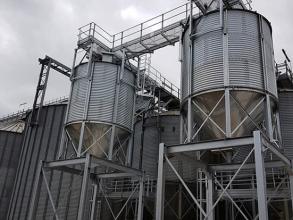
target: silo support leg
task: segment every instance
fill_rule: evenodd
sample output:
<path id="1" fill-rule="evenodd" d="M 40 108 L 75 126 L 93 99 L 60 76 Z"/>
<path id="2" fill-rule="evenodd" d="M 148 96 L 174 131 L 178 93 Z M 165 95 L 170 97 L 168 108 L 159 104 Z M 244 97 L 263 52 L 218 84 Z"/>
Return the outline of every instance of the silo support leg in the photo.
<path id="1" fill-rule="evenodd" d="M 143 203 L 143 199 L 144 185 L 144 179 L 142 178 L 140 178 L 139 187 L 139 194 L 138 207 L 138 211 L 137 220 L 143 220 L 143 207 L 144 207 Z"/>
<path id="2" fill-rule="evenodd" d="M 216 209 L 213 209 L 213 181 L 211 176 L 209 175 L 207 175 L 207 190 L 206 194 L 207 198 L 206 197 L 207 201 L 207 213 L 212 213 L 208 216 L 207 220 L 214 220 L 214 210 Z"/>
<path id="3" fill-rule="evenodd" d="M 290 189 L 291 203 L 291 208 L 293 213 L 293 175 L 290 175 L 289 178 L 290 185 Z"/>
<path id="4" fill-rule="evenodd" d="M 159 149 L 158 168 L 157 190 L 156 195 L 156 211 L 155 220 L 163 220 L 164 218 L 164 192 L 165 188 L 164 177 L 164 156 L 165 146 L 164 144 L 160 144 Z"/>
<path id="5" fill-rule="evenodd" d="M 89 175 L 90 163 L 90 159 L 91 159 L 89 154 L 86 154 L 86 160 L 85 160 L 83 176 L 81 188 L 80 198 L 78 212 L 78 216 L 77 220 L 83 220 L 83 214 L 84 208 L 86 197 L 87 188 Z"/>
<path id="6" fill-rule="evenodd" d="M 257 186 L 257 190 L 258 206 L 259 220 L 268 220 L 268 210 L 267 206 L 266 187 L 266 180 L 264 162 L 262 147 L 262 140 L 260 131 L 254 131 L 253 135 L 254 135 L 255 161 L 256 178 Z"/>

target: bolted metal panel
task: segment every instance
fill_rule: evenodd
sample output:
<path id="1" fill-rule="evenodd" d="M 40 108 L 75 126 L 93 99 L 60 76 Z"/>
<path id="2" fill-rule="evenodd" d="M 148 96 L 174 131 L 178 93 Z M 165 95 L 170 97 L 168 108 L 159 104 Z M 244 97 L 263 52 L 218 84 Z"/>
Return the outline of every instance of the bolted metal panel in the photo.
<path id="1" fill-rule="evenodd" d="M 9 207 L 9 202 L 12 195 L 13 187 L 15 181 L 17 169 L 18 164 L 20 156 L 23 136 L 23 134 L 14 132 L 0 131 L 0 219 L 6 219 L 7 212 Z"/>
<path id="2" fill-rule="evenodd" d="M 223 74 L 223 46 L 222 33 L 219 29 L 219 17 L 217 13 L 215 13 L 208 16 L 202 16 L 197 26 L 197 21 L 194 22 L 194 32 L 196 33 L 196 37 L 193 41 L 193 57 L 192 88 L 192 93 L 194 93 L 205 90 L 210 89 L 222 87 L 224 85 Z"/>
<path id="3" fill-rule="evenodd" d="M 117 124 L 122 125 L 130 129 L 131 129 L 132 125 L 132 119 L 133 115 L 132 114 L 134 103 L 134 94 L 135 90 L 134 86 L 135 78 L 134 74 L 129 71 L 129 70 L 125 69 L 124 72 L 120 87 L 118 105 L 118 107 Z"/>
<path id="4" fill-rule="evenodd" d="M 210 89 L 218 88 L 224 86 L 223 63 L 223 51 L 222 32 L 217 30 L 218 31 L 212 31 L 208 33 L 202 35 L 196 38 L 193 42 L 194 51 L 193 60 L 192 91 L 194 93 Z"/>
<path id="5" fill-rule="evenodd" d="M 117 66 L 112 64 L 106 63 L 94 63 L 94 70 L 92 84 L 91 92 L 89 101 L 88 116 L 87 120 L 111 122 L 113 117 L 113 110 L 115 95 L 115 88 L 117 76 L 118 68 Z M 86 64 L 83 65 L 87 66 Z"/>
<path id="6" fill-rule="evenodd" d="M 66 104 L 60 105 L 52 105 L 43 107 L 40 118 L 39 125 L 32 127 L 28 127 L 24 138 L 16 180 L 8 214 L 8 219 L 19 220 L 23 220 L 28 219 L 29 205 L 31 201 L 33 184 L 39 162 L 41 160 L 51 161 L 56 159 L 58 152 L 63 124 L 66 110 Z M 72 207 L 78 206 L 79 198 L 78 184 L 81 184 L 78 180 L 79 176 L 74 179 L 72 175 L 59 171 L 46 172 L 46 177 L 51 188 L 53 197 L 56 203 L 59 197 L 60 199 L 58 204 L 55 204 L 58 210 L 58 214 L 61 216 L 76 216 L 77 209 Z M 52 219 L 53 213 L 52 207 L 49 201 L 48 195 L 44 186 L 44 182 L 42 182 L 39 195 L 36 202 L 36 219 Z M 65 217 L 61 219 L 67 219 Z"/>
<path id="7" fill-rule="evenodd" d="M 93 62 L 93 75 L 91 88 L 90 90 L 89 105 L 86 120 L 91 121 L 113 123 L 114 113 L 114 106 L 116 90 L 116 84 L 119 76 L 120 66 L 111 63 L 101 62 Z M 132 110 L 134 103 L 133 103 L 135 91 L 134 86 L 135 78 L 134 74 L 127 69 L 124 69 L 123 78 L 121 82 L 118 104 L 117 125 L 131 129 Z M 69 108 L 69 116 L 68 123 L 83 120 L 83 115 L 85 108 L 86 97 L 89 80 L 85 75 L 85 71 L 87 71 L 87 63 L 79 65 L 76 69 L 76 78 L 73 82 L 73 87 L 71 101 Z"/>
<path id="8" fill-rule="evenodd" d="M 226 33 L 228 37 L 229 83 L 231 87 L 243 87 L 252 89 L 265 90 L 264 79 L 264 73 L 262 69 L 262 54 L 260 34 L 262 34 L 264 41 L 264 54 L 265 64 L 268 80 L 268 91 L 273 95 L 277 96 L 274 71 L 273 50 L 271 27 L 267 20 L 261 16 L 262 28 L 262 33 L 260 33 L 260 26 L 258 22 L 258 14 L 249 11 L 239 10 L 227 10 Z M 193 40 L 193 70 L 192 77 L 193 83 L 192 94 L 215 88 L 223 88 L 224 84 L 224 75 L 223 56 L 224 52 L 223 41 L 223 33 L 219 26 L 219 12 L 214 12 L 201 17 L 194 21 Z M 186 52 L 188 51 L 189 37 L 186 31 L 183 37 L 183 55 L 189 56 Z M 184 59 L 182 68 L 183 86 L 186 81 L 186 72 L 183 67 L 189 64 L 185 62 L 189 59 Z M 188 94 L 183 95 L 184 99 Z"/>
<path id="9" fill-rule="evenodd" d="M 271 27 L 269 23 L 268 23 L 263 17 L 261 21 L 262 23 L 262 31 L 264 51 L 265 63 L 265 67 L 267 78 L 268 83 L 267 87 L 268 86 L 267 90 L 271 93 L 277 97 L 277 87 L 275 71 L 274 52 L 273 46 L 272 33 Z"/>
<path id="10" fill-rule="evenodd" d="M 73 94 L 78 94 L 77 90 L 83 93 L 79 96 L 72 96 L 68 114 L 69 114 L 69 118 L 67 121 L 66 128 L 70 137 L 77 146 L 79 145 L 80 134 L 83 136 L 83 147 L 82 151 L 89 150 L 89 152 L 97 157 L 104 157 L 106 152 L 108 152 L 114 145 L 118 144 L 116 139 L 121 141 L 127 137 L 132 129 L 132 122 L 134 105 L 135 87 L 135 75 L 126 68 L 122 71 L 120 66 L 112 63 L 100 62 L 92 62 L 92 73 L 81 79 L 80 77 L 84 77 L 84 72 L 88 67 L 87 63 L 79 65 L 76 69 L 76 77 L 73 81 Z M 115 130 L 116 143 L 112 143 L 110 136 Z M 85 121 L 86 130 L 81 133 L 83 121 Z M 81 80 L 87 82 L 74 85 Z M 117 127 L 110 132 L 109 132 L 113 125 Z M 82 86 L 85 88 L 80 88 L 77 86 Z M 94 140 L 99 140 L 98 142 Z"/>
<path id="11" fill-rule="evenodd" d="M 220 15 L 219 11 L 213 11 L 194 20 L 192 34 L 188 36 L 188 28 L 183 34 L 183 55 L 186 54 L 187 58 L 183 59 L 182 66 L 182 90 L 186 90 L 188 83 L 188 71 L 186 71 L 188 64 L 188 55 L 190 39 L 192 41 L 193 53 L 191 82 L 192 87 L 190 93 L 183 91 L 183 97 L 182 108 L 188 110 L 187 96 L 193 96 L 191 114 L 193 119 L 199 124 L 206 122 L 202 127 L 202 131 L 199 135 L 199 140 L 216 139 L 226 138 L 226 136 L 239 137 L 250 135 L 255 128 L 255 124 L 262 124 L 265 115 L 264 104 L 259 104 L 267 91 L 272 99 L 272 110 L 277 99 L 276 80 L 274 72 L 273 49 L 271 27 L 268 21 L 260 15 L 254 12 L 244 10 L 232 9 L 230 10 L 225 10 L 223 18 L 223 27 L 220 27 Z M 254 123 L 249 120 L 242 121 L 246 116 L 244 111 L 248 112 L 252 111 Z M 214 122 L 210 120 L 205 121 L 207 114 L 219 103 L 210 116 Z M 223 94 L 225 94 L 225 102 L 219 100 Z M 230 111 L 224 109 L 229 107 Z M 227 111 L 231 113 L 226 116 Z"/>
<path id="12" fill-rule="evenodd" d="M 261 90 L 265 89 L 264 88 L 264 77 L 262 71 L 262 66 L 260 42 L 259 35 L 258 20 L 258 16 L 249 12 L 243 11 L 228 11 L 228 21 L 227 25 L 228 33 L 228 41 L 229 63 L 229 72 L 230 84 L 233 86 L 253 88 Z"/>
<path id="13" fill-rule="evenodd" d="M 293 159 L 293 108 L 293 91 L 280 91 L 279 94 L 279 109 L 280 121 L 282 138 L 284 149 L 285 155 L 291 159 Z"/>
<path id="14" fill-rule="evenodd" d="M 69 108 L 68 120 L 69 122 L 78 120 L 82 118 L 83 118 L 84 106 L 85 106 L 86 96 L 88 84 L 89 83 L 86 77 L 87 72 L 87 66 L 88 65 L 84 64 L 79 66 L 75 72 L 75 77 L 78 79 L 75 79 L 72 88 L 71 100 Z"/>

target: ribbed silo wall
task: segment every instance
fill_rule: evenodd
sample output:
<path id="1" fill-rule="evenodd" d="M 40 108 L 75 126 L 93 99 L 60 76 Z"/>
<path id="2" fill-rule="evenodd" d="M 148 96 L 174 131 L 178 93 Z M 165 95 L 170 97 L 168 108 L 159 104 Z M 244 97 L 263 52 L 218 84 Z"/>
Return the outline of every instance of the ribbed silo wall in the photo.
<path id="1" fill-rule="evenodd" d="M 217 10 L 206 14 L 194 20 L 190 36 L 190 26 L 184 31 L 182 39 L 182 63 L 181 67 L 182 75 L 182 109 L 187 110 L 187 101 L 188 97 L 192 97 L 192 103 L 195 103 L 208 114 L 213 108 L 228 88 L 230 95 L 231 127 L 233 131 L 231 137 L 237 137 L 250 136 L 255 128 L 255 125 L 250 121 L 245 121 L 239 128 L 238 126 L 245 116 L 239 106 L 239 102 L 245 111 L 250 112 L 254 106 L 256 106 L 267 93 L 272 101 L 272 112 L 277 102 L 277 93 L 275 72 L 274 65 L 274 56 L 271 26 L 267 19 L 255 12 L 245 10 L 233 9 L 224 11 L 221 24 L 220 14 Z M 223 99 L 210 117 L 218 124 L 218 128 L 209 121 L 207 121 L 200 134 L 204 134 L 204 137 L 200 137 L 200 140 L 222 139 L 226 136 L 220 131 L 219 126 L 224 132 L 226 128 L 225 113 L 225 104 Z M 252 114 L 253 120 L 257 123 L 262 123 L 265 118 L 265 106 L 262 102 Z M 199 124 L 204 121 L 205 117 L 198 108 L 192 105 L 193 111 L 193 118 Z"/>
<path id="2" fill-rule="evenodd" d="M 72 79 L 72 90 L 69 107 L 68 116 L 66 121 L 68 133 L 76 144 L 78 146 L 79 137 L 80 137 L 81 124 L 86 123 L 84 138 L 89 137 L 92 139 L 98 139 L 100 140 L 98 144 L 89 140 L 90 139 L 84 141 L 84 148 L 91 146 L 89 152 L 97 157 L 104 157 L 101 147 L 106 153 L 109 148 L 110 142 L 110 138 L 102 135 L 112 126 L 116 126 L 116 136 L 122 140 L 131 133 L 133 121 L 133 117 L 135 92 L 135 74 L 126 68 L 122 71 L 120 65 L 104 62 L 93 62 L 91 65 L 91 70 L 89 71 L 88 63 L 78 65 L 75 69 L 74 76 Z"/>
<path id="3" fill-rule="evenodd" d="M 27 126 L 18 168 L 16 182 L 9 210 L 8 219 L 19 220 L 23 220 L 28 219 L 29 209 L 32 198 L 33 187 L 37 171 L 37 168 L 40 160 L 47 161 L 51 161 L 55 160 L 59 149 L 60 140 L 67 106 L 66 104 L 56 104 L 56 105 L 43 106 L 38 125 L 33 127 Z M 59 218 L 64 219 L 75 219 L 77 214 L 81 182 L 81 176 L 63 172 L 63 171 L 54 170 L 45 172 L 56 208 L 58 209 Z M 43 181 L 41 178 L 40 186 L 40 190 L 36 200 L 36 210 L 35 219 L 53 219 L 53 212 L 45 186 Z"/>
<path id="4" fill-rule="evenodd" d="M 285 155 L 291 159 L 293 159 L 293 90 L 289 91 L 290 90 L 286 91 L 279 91 L 279 110 L 280 122 L 281 130 L 282 142 L 284 149 L 284 151 Z"/>
<path id="5" fill-rule="evenodd" d="M 9 207 L 9 204 L 12 193 L 17 171 L 18 164 L 20 156 L 23 136 L 23 134 L 14 132 L 6 131 L 0 131 L 0 219 L 6 219 L 7 212 Z"/>
<path id="6" fill-rule="evenodd" d="M 165 115 L 150 117 L 145 119 L 144 123 L 141 121 L 137 122 L 135 126 L 134 141 L 133 160 L 132 164 L 134 168 L 139 168 L 140 159 L 142 154 L 142 168 L 146 174 L 156 179 L 157 173 L 158 155 L 160 143 L 165 143 L 166 145 L 170 145 L 179 144 L 180 138 L 180 130 L 179 115 L 173 114 L 175 115 Z"/>
<path id="7" fill-rule="evenodd" d="M 166 145 L 175 145 L 180 143 L 180 117 L 178 112 L 166 112 L 159 116 L 155 116 L 146 118 L 144 122 L 140 121 L 135 124 L 134 143 L 132 166 L 135 168 L 139 168 L 139 163 L 142 158 L 142 169 L 145 173 L 150 179 L 156 179 L 157 177 L 159 145 L 160 143 L 164 143 Z M 183 177 L 187 180 L 195 179 L 196 175 L 196 171 L 189 162 L 179 160 L 175 157 L 169 159 Z M 166 180 L 174 181 L 172 180 L 178 181 L 178 179 L 170 168 L 166 165 L 165 174 Z"/>

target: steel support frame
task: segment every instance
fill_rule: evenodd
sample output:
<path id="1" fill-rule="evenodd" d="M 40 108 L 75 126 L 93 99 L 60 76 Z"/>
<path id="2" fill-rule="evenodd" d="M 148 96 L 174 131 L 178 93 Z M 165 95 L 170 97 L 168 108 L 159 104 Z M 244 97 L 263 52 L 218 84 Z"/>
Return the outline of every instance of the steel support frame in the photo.
<path id="1" fill-rule="evenodd" d="M 258 206 L 259 220 L 268 220 L 268 204 L 270 200 L 267 195 L 266 190 L 266 176 L 265 167 L 286 167 L 290 176 L 291 201 L 293 198 L 293 184 L 292 167 L 291 162 L 277 149 L 275 145 L 262 135 L 261 131 L 254 131 L 253 137 L 229 139 L 224 140 L 190 144 L 183 144 L 175 146 L 165 146 L 162 142 L 159 149 L 158 174 L 157 184 L 156 207 L 156 220 L 164 220 L 164 190 L 165 186 L 164 173 L 164 167 L 165 163 L 169 165 L 187 191 L 189 195 L 194 201 L 205 217 L 204 219 L 214 219 L 213 215 L 214 209 L 224 194 L 232 201 L 232 203 L 245 219 L 247 218 L 240 208 L 226 191 L 239 172 L 243 169 L 255 169 L 256 175 Z M 199 207 L 197 199 L 188 188 L 183 179 L 168 159 L 168 155 L 171 154 L 196 151 L 221 149 L 247 147 L 248 145 L 253 146 L 251 151 L 241 165 L 235 165 L 232 170 L 237 168 L 236 172 L 225 189 L 221 186 L 220 186 L 223 190 L 220 196 L 215 203 L 211 203 L 214 199 L 212 195 L 213 184 L 220 184 L 216 179 L 214 183 L 211 177 L 208 180 L 207 200 L 209 204 L 207 204 L 207 211 L 203 211 L 203 207 Z M 278 157 L 280 161 L 264 163 L 264 152 L 268 149 Z M 219 167 L 215 166 L 210 167 L 212 168 L 210 172 L 214 169 L 220 170 L 223 169 L 231 170 L 227 164 L 227 166 L 219 165 Z M 252 164 L 245 164 L 250 157 L 254 153 L 255 162 Z M 212 174 L 208 172 L 208 176 L 211 175 Z"/>
<path id="2" fill-rule="evenodd" d="M 85 204 L 87 199 L 88 185 L 88 181 L 91 179 L 95 181 L 99 179 L 109 179 L 116 178 L 114 179 L 125 178 L 135 178 L 139 180 L 138 187 L 137 185 L 138 193 L 138 200 L 137 204 L 138 208 L 137 220 L 143 220 L 143 215 L 144 187 L 144 177 L 143 172 L 123 165 L 120 165 L 114 162 L 97 158 L 87 153 L 84 157 L 75 158 L 75 159 L 60 160 L 48 162 L 40 161 L 37 171 L 36 177 L 34 181 L 32 199 L 30 202 L 29 213 L 29 219 L 35 219 L 35 215 L 37 206 L 36 202 L 40 189 L 41 180 L 44 180 L 47 192 L 49 196 L 50 202 L 54 212 L 54 217 L 58 220 L 58 210 L 55 205 L 53 199 L 45 174 L 45 170 L 58 170 L 78 175 L 82 175 L 82 182 L 81 186 L 77 220 L 83 220 L 84 216 Z M 118 172 L 110 173 L 96 174 L 92 169 L 98 166 L 102 166 L 116 170 Z M 95 191 L 93 191 L 92 200 L 92 206 L 96 204 L 94 196 L 98 193 Z M 80 165 L 84 168 L 80 169 L 76 169 L 69 167 L 73 165 Z M 92 208 L 91 219 L 94 215 L 94 207 L 91 207 Z M 131 197 L 127 198 L 127 203 L 131 198 Z M 120 210 L 119 214 L 124 210 Z"/>

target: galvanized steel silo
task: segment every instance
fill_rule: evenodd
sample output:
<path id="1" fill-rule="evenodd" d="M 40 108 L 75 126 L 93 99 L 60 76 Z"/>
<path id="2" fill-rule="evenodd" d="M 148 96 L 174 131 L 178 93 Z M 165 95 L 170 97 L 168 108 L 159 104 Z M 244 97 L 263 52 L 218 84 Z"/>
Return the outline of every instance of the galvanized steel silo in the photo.
<path id="1" fill-rule="evenodd" d="M 255 12 L 235 9 L 225 10 L 221 19 L 219 11 L 214 11 L 206 14 L 196 19 L 192 23 L 193 27 L 191 31 L 187 29 L 183 32 L 182 43 L 182 107 L 183 111 L 187 111 L 187 101 L 190 96 L 193 107 L 192 114 L 197 122 L 203 122 L 208 114 L 212 112 L 210 116 L 211 120 L 206 121 L 201 138 L 202 140 L 224 138 L 225 136 L 221 130 L 225 132 L 227 121 L 225 120 L 226 106 L 225 99 L 221 99 L 226 91 L 229 91 L 230 112 L 231 126 L 231 137 L 238 137 L 250 135 L 255 128 L 255 124 L 260 125 L 265 119 L 265 102 L 260 101 L 268 94 L 272 110 L 276 104 L 277 100 L 277 94 L 273 51 L 272 32 L 270 24 L 264 17 Z M 246 116 L 245 111 L 248 113 L 252 112 L 251 117 L 255 123 L 250 120 L 242 121 Z M 192 33 L 190 37 L 188 33 Z"/>
<path id="2" fill-rule="evenodd" d="M 102 62 L 92 62 L 92 69 L 88 72 L 88 63 L 82 64 L 76 67 L 72 81 L 72 90 L 69 105 L 66 127 L 69 135 L 77 147 L 79 142 L 81 128 L 84 122 L 86 129 L 84 130 L 83 141 L 84 152 L 86 149 L 92 154 L 98 157 L 105 157 L 111 143 L 111 129 L 114 124 L 115 128 L 115 136 L 122 141 L 131 133 L 133 121 L 133 117 L 135 92 L 135 74 L 126 68 L 121 71 L 121 65 L 117 65 L 112 63 Z"/>

